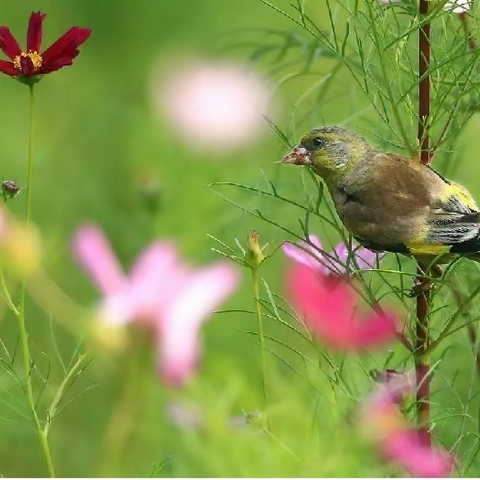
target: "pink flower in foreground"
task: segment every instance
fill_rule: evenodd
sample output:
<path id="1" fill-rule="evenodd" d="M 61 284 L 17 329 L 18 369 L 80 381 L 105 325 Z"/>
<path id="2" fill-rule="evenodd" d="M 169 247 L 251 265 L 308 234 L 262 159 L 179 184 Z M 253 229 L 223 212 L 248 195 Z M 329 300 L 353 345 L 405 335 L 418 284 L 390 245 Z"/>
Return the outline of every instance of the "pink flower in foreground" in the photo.
<path id="1" fill-rule="evenodd" d="M 223 262 L 217 262 L 206 268 L 194 270 L 180 262 L 175 247 L 167 242 L 155 242 L 142 253 L 133 266 L 129 278 L 122 272 L 117 259 L 101 230 L 93 226 L 84 226 L 77 232 L 74 242 L 74 250 L 78 260 L 86 270 L 103 295 L 99 311 L 100 321 L 119 325 L 134 321 L 151 328 L 155 333 L 159 350 L 160 369 L 163 380 L 169 384 L 180 385 L 187 380 L 195 368 L 200 353 L 199 336 L 201 326 L 213 309 L 233 292 L 238 282 L 237 270 L 230 265 Z"/>
<path id="2" fill-rule="evenodd" d="M 193 62 L 169 74 L 165 82 L 159 86 L 154 85 L 154 95 L 159 109 L 166 117 L 175 130 L 191 147 L 213 150 L 221 150 L 234 149 L 250 143 L 265 131 L 265 122 L 261 114 L 265 114 L 268 92 L 264 83 L 259 77 L 242 66 L 217 62 Z"/>
<path id="3" fill-rule="evenodd" d="M 362 420 L 369 435 L 373 437 L 378 446 L 381 453 L 388 460 L 394 462 L 408 471 L 414 476 L 423 477 L 446 477 L 451 473 L 454 463 L 452 457 L 444 449 L 433 448 L 422 442 L 418 431 L 409 427 L 401 413 L 400 405 L 405 395 L 414 393 L 414 387 L 407 375 L 397 375 L 390 381 L 377 385 L 369 396 L 363 411 Z"/>
<path id="4" fill-rule="evenodd" d="M 381 313 L 373 311 L 361 317 L 357 307 L 357 296 L 349 283 L 341 278 L 334 278 L 323 275 L 318 275 L 316 271 L 308 266 L 298 263 L 293 265 L 287 276 L 287 288 L 292 301 L 298 312 L 305 320 L 306 325 L 318 339 L 332 348 L 342 350 L 358 350 L 371 348 L 394 340 L 396 336 L 396 317 L 393 313 L 387 312 Z"/>
<path id="5" fill-rule="evenodd" d="M 346 245 L 342 242 L 337 245 L 328 255 L 323 255 L 318 251 L 322 249 L 321 241 L 314 235 L 309 235 L 310 244 L 304 241 L 299 242 L 302 248 L 289 242 L 284 243 L 283 250 L 286 255 L 298 262 L 308 266 L 314 269 L 319 273 L 324 275 L 331 274 L 345 275 L 350 271 L 358 269 L 368 269 L 375 268 L 376 262 L 376 254 L 372 251 L 363 247 L 356 248 L 356 245 L 353 246 L 354 250 L 350 255 Z"/>

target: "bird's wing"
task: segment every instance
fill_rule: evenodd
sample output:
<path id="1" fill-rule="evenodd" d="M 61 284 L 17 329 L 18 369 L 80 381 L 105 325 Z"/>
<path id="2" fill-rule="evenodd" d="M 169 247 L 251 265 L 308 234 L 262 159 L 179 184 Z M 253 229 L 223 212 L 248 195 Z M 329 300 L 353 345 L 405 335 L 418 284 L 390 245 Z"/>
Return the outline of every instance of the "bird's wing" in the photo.
<path id="1" fill-rule="evenodd" d="M 448 180 L 430 167 L 414 161 L 410 161 L 414 168 L 421 172 L 418 180 L 424 182 L 428 192 L 428 213 L 425 226 L 412 238 L 405 243 L 410 253 L 437 255 L 444 252 L 455 253 L 471 253 L 480 251 L 480 212 L 474 200 L 469 193 L 463 186 Z M 398 156 L 390 155 L 390 158 L 398 160 Z"/>
<path id="2" fill-rule="evenodd" d="M 466 189 L 459 185 L 446 179 L 429 167 L 418 162 L 398 155 L 381 153 L 374 156 L 370 164 L 355 171 L 355 181 L 351 183 L 360 186 L 351 190 L 352 199 L 358 198 L 358 205 L 346 203 L 345 209 L 352 223 L 347 226 L 363 245 L 374 249 L 419 255 L 438 255 L 442 253 L 470 253 L 480 251 L 480 212 L 475 202 Z"/>
<path id="3" fill-rule="evenodd" d="M 480 251 L 480 213 L 475 202 L 468 192 L 461 185 L 445 180 L 447 187 L 443 195 L 435 200 L 431 206 L 431 210 L 429 218 L 429 229 L 425 236 L 426 243 L 437 244 L 450 245 L 450 253 L 471 253 Z"/>

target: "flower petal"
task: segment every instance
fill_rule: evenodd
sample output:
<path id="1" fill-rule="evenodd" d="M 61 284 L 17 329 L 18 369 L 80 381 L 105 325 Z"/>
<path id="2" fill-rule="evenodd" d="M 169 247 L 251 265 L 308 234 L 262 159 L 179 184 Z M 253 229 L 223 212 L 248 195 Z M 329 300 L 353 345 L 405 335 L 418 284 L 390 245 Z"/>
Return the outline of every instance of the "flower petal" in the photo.
<path id="1" fill-rule="evenodd" d="M 0 60 L 0 71 L 8 75 L 13 76 L 18 76 L 21 72 L 15 68 L 12 62 L 4 61 L 5 60 Z"/>
<path id="2" fill-rule="evenodd" d="M 348 274 L 347 262 L 349 254 L 348 249 L 344 242 L 341 242 L 329 253 L 330 257 L 325 256 L 324 259 L 325 268 L 328 273 L 333 273 L 339 275 L 343 275 Z"/>
<path id="3" fill-rule="evenodd" d="M 79 229 L 74 238 L 73 247 L 76 258 L 89 274 L 102 293 L 107 296 L 117 294 L 125 288 L 126 283 L 126 279 L 110 246 L 102 231 L 98 228 L 92 225 L 85 225 Z"/>
<path id="4" fill-rule="evenodd" d="M 319 259 L 325 260 L 322 256 L 319 251 L 306 242 L 301 241 L 300 244 L 304 249 L 300 248 L 296 245 L 289 242 L 285 242 L 282 247 L 285 254 L 297 262 L 318 270 L 324 270 L 324 267 Z M 323 248 L 319 239 L 315 235 L 309 235 L 309 241 L 319 249 Z"/>
<path id="5" fill-rule="evenodd" d="M 368 348 L 394 340 L 396 333 L 395 317 L 391 314 L 381 314 L 373 313 L 364 319 L 359 318 L 354 291 L 346 281 L 340 278 L 333 278 L 326 276 L 320 276 L 310 268 L 300 264 L 296 264 L 287 277 L 287 287 L 292 299 L 300 314 L 304 316 L 306 324 L 317 337 L 321 341 L 333 348 L 341 350 L 358 350 Z"/>
<path id="6" fill-rule="evenodd" d="M 348 274 L 353 270 L 362 269 L 369 269 L 375 267 L 376 253 L 363 247 L 359 247 L 355 243 L 351 245 L 353 250 L 351 254 L 344 242 L 340 242 L 330 254 L 333 258 L 326 258 L 325 259 L 331 272 L 341 275 Z M 339 260 L 338 261 L 332 260 L 334 258 Z"/>
<path id="7" fill-rule="evenodd" d="M 164 313 L 162 328 L 158 331 L 161 348 L 159 353 L 160 367 L 163 380 L 170 385 L 178 386 L 184 383 L 194 371 L 200 351 L 199 341 L 198 337 L 201 324 L 207 319 L 209 313 L 228 296 L 233 292 L 238 282 L 238 272 L 233 266 L 220 262 L 215 265 L 201 270 L 190 276 Z"/>
<path id="8" fill-rule="evenodd" d="M 136 318 L 136 306 L 133 298 L 128 289 L 127 288 L 116 294 L 106 296 L 100 303 L 97 314 L 98 321 L 106 325 L 119 326 L 127 324 Z"/>
<path id="9" fill-rule="evenodd" d="M 26 56 L 22 56 L 20 59 L 20 63 L 22 75 L 26 77 L 30 77 L 34 74 L 35 70 L 33 63 L 30 57 Z"/>
<path id="10" fill-rule="evenodd" d="M 27 36 L 27 52 L 35 52 L 39 53 L 41 45 L 43 32 L 42 29 L 42 23 L 47 14 L 43 14 L 40 12 L 32 12 L 29 21 Z"/>
<path id="11" fill-rule="evenodd" d="M 72 27 L 43 53 L 42 54 L 43 64 L 42 73 L 48 73 L 45 70 L 50 62 L 54 62 L 61 58 L 65 57 L 71 60 L 78 54 L 77 47 L 84 43 L 87 40 L 91 33 L 90 29 L 78 27 Z M 65 58 L 62 62 L 66 62 Z"/>
<path id="12" fill-rule="evenodd" d="M 163 295 L 168 288 L 168 284 L 172 285 L 176 283 L 175 278 L 175 270 L 177 266 L 177 253 L 175 248 L 172 244 L 165 242 L 156 242 L 141 254 L 135 263 L 131 271 L 130 278 L 130 294 L 135 305 L 135 309 L 139 317 L 143 320 L 154 321 L 156 315 L 164 300 Z"/>
<path id="13" fill-rule="evenodd" d="M 11 33 L 9 27 L 2 26 L 0 29 L 0 48 L 12 61 L 16 57 L 20 55 L 22 51 L 18 43 L 14 37 Z"/>
<path id="14" fill-rule="evenodd" d="M 444 450 L 439 448 L 433 448 L 427 444 L 423 443 L 419 431 L 410 427 L 403 415 L 400 406 L 405 395 L 414 393 L 415 389 L 414 382 L 409 374 L 397 375 L 385 383 L 378 384 L 369 395 L 362 412 L 362 420 L 365 427 L 365 433 L 375 441 L 380 452 L 387 460 L 392 461 L 407 470 L 415 477 L 446 477 L 451 473 L 454 462 L 452 456 Z"/>
<path id="15" fill-rule="evenodd" d="M 389 459 L 401 465 L 415 477 L 426 478 L 430 478 L 447 477 L 453 469 L 453 460 L 447 452 L 440 449 L 435 449 L 421 443 L 420 438 L 416 430 L 405 429 L 391 434 L 385 439 L 381 448 L 384 455 Z"/>
<path id="16" fill-rule="evenodd" d="M 73 64 L 73 61 L 80 53 L 78 49 L 68 52 L 64 55 L 46 63 L 43 63 L 41 67 L 36 71 L 36 74 L 41 75 L 47 74 L 52 72 L 57 71 L 66 66 L 69 66 Z"/>

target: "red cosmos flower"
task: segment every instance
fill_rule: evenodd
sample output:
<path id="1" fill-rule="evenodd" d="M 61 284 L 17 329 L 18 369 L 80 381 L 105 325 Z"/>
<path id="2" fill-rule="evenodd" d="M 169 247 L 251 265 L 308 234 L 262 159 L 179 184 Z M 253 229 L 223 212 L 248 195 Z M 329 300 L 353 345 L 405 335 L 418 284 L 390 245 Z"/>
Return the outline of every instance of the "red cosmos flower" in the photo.
<path id="1" fill-rule="evenodd" d="M 87 40 L 91 33 L 90 29 L 75 26 L 70 29 L 46 50 L 40 54 L 42 38 L 42 24 L 46 15 L 39 12 L 33 12 L 30 17 L 27 36 L 27 49 L 23 51 L 7 26 L 0 26 L 0 48 L 11 61 L 0 60 L 0 71 L 11 76 L 30 83 L 38 80 L 38 76 L 53 72 L 73 63 L 73 59 L 79 54 L 78 47 Z"/>

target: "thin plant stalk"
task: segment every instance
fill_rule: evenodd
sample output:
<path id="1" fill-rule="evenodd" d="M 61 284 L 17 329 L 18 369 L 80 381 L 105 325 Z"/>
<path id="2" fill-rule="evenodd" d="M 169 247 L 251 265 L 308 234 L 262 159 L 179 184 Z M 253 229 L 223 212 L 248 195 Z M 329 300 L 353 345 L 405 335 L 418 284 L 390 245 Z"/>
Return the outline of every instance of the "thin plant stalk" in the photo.
<path id="1" fill-rule="evenodd" d="M 42 428 L 37 412 L 33 391 L 31 375 L 31 358 L 29 348 L 25 317 L 26 309 L 26 279 L 23 279 L 21 286 L 20 303 L 17 316 L 25 375 L 26 385 L 26 393 L 29 406 L 34 422 L 38 437 L 47 465 L 48 471 L 51 478 L 55 477 L 55 471 L 49 447 L 47 436 Z M 27 224 L 31 222 L 33 170 L 34 169 L 33 140 L 34 118 L 34 86 L 30 84 L 29 89 L 30 93 L 29 124 L 28 161 L 27 195 L 25 217 Z"/>
<path id="2" fill-rule="evenodd" d="M 253 284 L 255 307 L 259 333 L 259 337 L 261 353 L 262 373 L 262 385 L 265 407 L 266 408 L 268 404 L 267 399 L 266 376 L 266 351 L 265 338 L 263 324 L 262 312 L 260 300 L 259 277 L 258 270 L 257 266 L 252 269 Z"/>
<path id="3" fill-rule="evenodd" d="M 422 427 L 420 432 L 422 439 L 426 445 L 431 445 L 431 438 L 429 430 L 430 418 L 430 409 L 429 400 L 430 390 L 429 359 L 427 353 L 429 341 L 429 309 L 431 281 L 424 275 L 428 270 L 419 264 L 417 271 L 417 285 L 419 289 L 416 308 L 415 348 L 414 353 L 416 390 L 417 422 Z M 418 49 L 419 78 L 418 95 L 418 142 L 420 149 L 420 161 L 425 165 L 430 165 L 429 137 L 430 97 L 430 79 L 428 73 L 430 62 L 430 23 L 426 22 L 419 28 Z M 429 13 L 429 0 L 420 0 L 419 7 L 420 19 L 424 18 Z"/>
<path id="4" fill-rule="evenodd" d="M 86 354 L 82 354 L 78 357 L 77 361 L 68 372 L 60 385 L 54 398 L 49 408 L 48 413 L 48 419 L 43 430 L 44 435 L 47 439 L 49 433 L 52 422 L 57 412 L 59 404 L 64 395 L 66 390 L 69 383 L 72 379 L 78 372 L 82 366 L 83 362 L 86 358 Z"/>
<path id="5" fill-rule="evenodd" d="M 468 81 L 460 93 L 457 100 L 454 104 L 450 114 L 446 122 L 436 143 L 431 152 L 432 157 L 445 140 L 452 124 L 456 112 L 463 94 L 468 88 Z M 465 11 L 458 14 L 459 21 L 460 20 L 466 36 L 469 49 L 473 52 L 477 47 L 477 42 L 475 37 L 472 31 L 470 26 L 468 17 Z M 471 7 L 473 9 L 473 1 Z"/>

